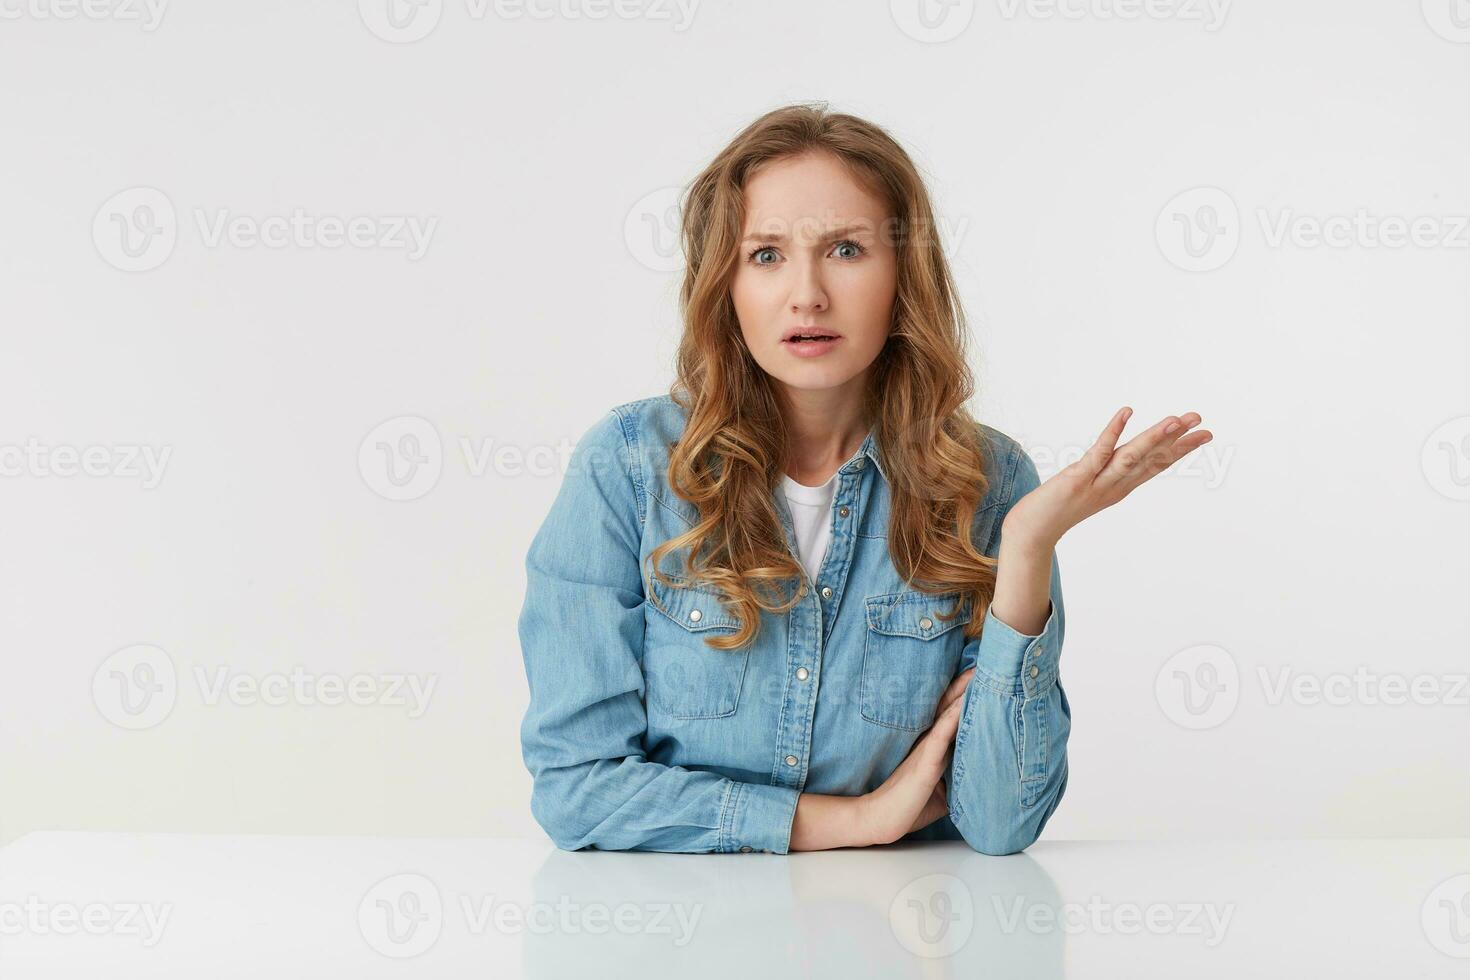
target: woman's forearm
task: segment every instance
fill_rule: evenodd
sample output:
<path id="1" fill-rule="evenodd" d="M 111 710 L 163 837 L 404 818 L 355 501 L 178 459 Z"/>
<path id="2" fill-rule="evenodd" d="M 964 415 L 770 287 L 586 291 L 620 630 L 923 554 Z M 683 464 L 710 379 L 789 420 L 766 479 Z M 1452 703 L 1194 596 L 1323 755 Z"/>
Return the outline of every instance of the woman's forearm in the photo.
<path id="1" fill-rule="evenodd" d="M 792 825 L 789 846 L 790 851 L 805 851 L 844 847 L 868 847 L 872 842 L 865 827 L 862 798 L 808 793 L 804 792 L 799 797 Z"/>
<path id="2" fill-rule="evenodd" d="M 1050 608 L 1049 587 L 1054 544 L 1049 541 L 1038 540 L 1018 530 L 1009 534 L 1003 525 L 998 555 L 997 580 L 992 600 L 992 609 L 994 616 L 1020 634 L 1038 635 L 1046 624 Z"/>

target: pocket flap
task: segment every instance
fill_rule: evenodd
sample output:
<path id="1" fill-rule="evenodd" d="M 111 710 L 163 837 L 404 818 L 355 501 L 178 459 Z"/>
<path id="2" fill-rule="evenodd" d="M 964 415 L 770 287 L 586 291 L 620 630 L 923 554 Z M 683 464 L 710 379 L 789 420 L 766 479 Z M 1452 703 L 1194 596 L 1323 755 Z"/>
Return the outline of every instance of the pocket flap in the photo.
<path id="1" fill-rule="evenodd" d="M 669 619 L 691 632 L 697 632 L 722 629 L 734 632 L 740 627 L 741 621 L 721 603 L 722 593 L 712 587 L 704 586 L 688 588 L 679 588 L 667 585 L 655 578 L 652 582 L 656 600 L 655 608 Z"/>
<path id="2" fill-rule="evenodd" d="M 953 608 L 961 593 L 953 592 L 936 595 L 917 591 L 868 597 L 864 600 L 868 627 L 874 631 L 887 635 L 904 636 L 927 640 L 940 636 L 968 621 L 971 602 L 970 596 L 965 596 L 960 615 L 950 620 L 940 619 L 941 615 Z"/>

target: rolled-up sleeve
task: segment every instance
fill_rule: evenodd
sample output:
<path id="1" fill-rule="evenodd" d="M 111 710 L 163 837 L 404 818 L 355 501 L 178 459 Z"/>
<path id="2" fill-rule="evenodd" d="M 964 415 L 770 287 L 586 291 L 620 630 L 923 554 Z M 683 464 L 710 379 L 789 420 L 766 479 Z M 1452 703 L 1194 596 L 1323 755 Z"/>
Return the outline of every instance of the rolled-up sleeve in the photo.
<path id="1" fill-rule="evenodd" d="M 637 434 L 632 418 L 616 408 L 580 437 L 550 512 L 532 540 L 526 560 L 526 595 L 517 626 L 531 698 L 520 728 L 523 759 L 533 779 L 531 812 L 558 847 L 683 852 L 765 851 L 786 854 L 799 791 L 793 788 L 740 782 L 715 774 L 646 760 L 642 748 L 646 725 L 642 663 L 645 599 L 639 559 L 646 500 L 638 469 Z"/>
<path id="2" fill-rule="evenodd" d="M 1065 623 L 1059 564 L 1053 551 L 1050 578 L 1050 605 L 1043 631 L 1035 635 L 1021 634 L 988 610 L 980 636 L 966 643 L 959 670 L 975 667 L 975 674 L 967 690 L 955 742 L 949 785 L 950 820 L 975 850 L 994 855 L 1016 853 L 1036 841 L 1064 794 L 1067 780 L 1067 744 L 1070 732 L 1070 707 L 1058 675 Z M 1011 478 L 1013 489 L 995 523 L 997 529 L 1012 504 L 1041 483 L 1033 460 L 1017 446 Z"/>

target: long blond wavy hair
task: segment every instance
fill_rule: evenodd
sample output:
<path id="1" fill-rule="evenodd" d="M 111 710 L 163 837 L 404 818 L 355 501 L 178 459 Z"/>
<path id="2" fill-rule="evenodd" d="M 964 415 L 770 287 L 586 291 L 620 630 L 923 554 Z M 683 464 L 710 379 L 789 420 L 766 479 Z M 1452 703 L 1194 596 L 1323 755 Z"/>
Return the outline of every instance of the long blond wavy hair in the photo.
<path id="1" fill-rule="evenodd" d="M 670 448 L 667 480 L 675 493 L 698 509 L 693 527 L 653 548 L 646 570 L 670 587 L 712 586 L 742 623 L 735 633 L 710 637 L 708 646 L 725 650 L 739 649 L 759 635 L 760 611 L 786 612 L 801 598 L 793 585 L 805 576 L 786 544 L 773 494 L 788 452 L 787 432 L 772 379 L 753 359 L 739 328 L 730 289 L 738 263 L 745 215 L 743 188 L 756 169 L 769 162 L 812 151 L 831 153 L 887 203 L 897 258 L 896 294 L 889 336 L 874 365 L 862 410 L 874 433 L 892 497 L 887 543 L 892 564 L 910 588 L 933 594 L 959 593 L 959 600 L 944 618 L 954 619 L 967 595 L 974 600 L 964 634 L 977 636 L 995 587 L 995 563 L 972 543 L 972 523 L 987 490 L 980 427 L 964 407 L 975 389 L 966 354 L 967 329 L 921 176 L 906 152 L 884 129 L 853 115 L 832 112 L 821 102 L 790 105 L 767 112 L 742 130 L 691 183 L 683 198 L 681 235 L 686 263 L 680 298 L 683 327 L 671 396 L 688 416 L 682 436 Z M 687 549 L 683 577 L 675 581 L 660 568 L 664 555 Z"/>

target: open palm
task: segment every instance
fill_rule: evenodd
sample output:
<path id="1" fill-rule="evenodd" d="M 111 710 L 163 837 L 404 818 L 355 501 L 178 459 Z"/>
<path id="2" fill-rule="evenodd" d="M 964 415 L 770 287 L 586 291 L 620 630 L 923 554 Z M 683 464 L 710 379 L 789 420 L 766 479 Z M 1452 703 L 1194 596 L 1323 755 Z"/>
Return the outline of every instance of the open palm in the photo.
<path id="1" fill-rule="evenodd" d="M 1052 545 L 1069 529 L 1099 511 L 1123 499 L 1136 488 L 1213 438 L 1208 430 L 1189 431 L 1203 420 L 1197 412 L 1167 417 L 1119 447 L 1118 440 L 1133 410 L 1126 406 L 1120 409 L 1081 458 L 1059 471 L 1014 504 L 1006 516 L 1003 534 L 1019 532 Z"/>

